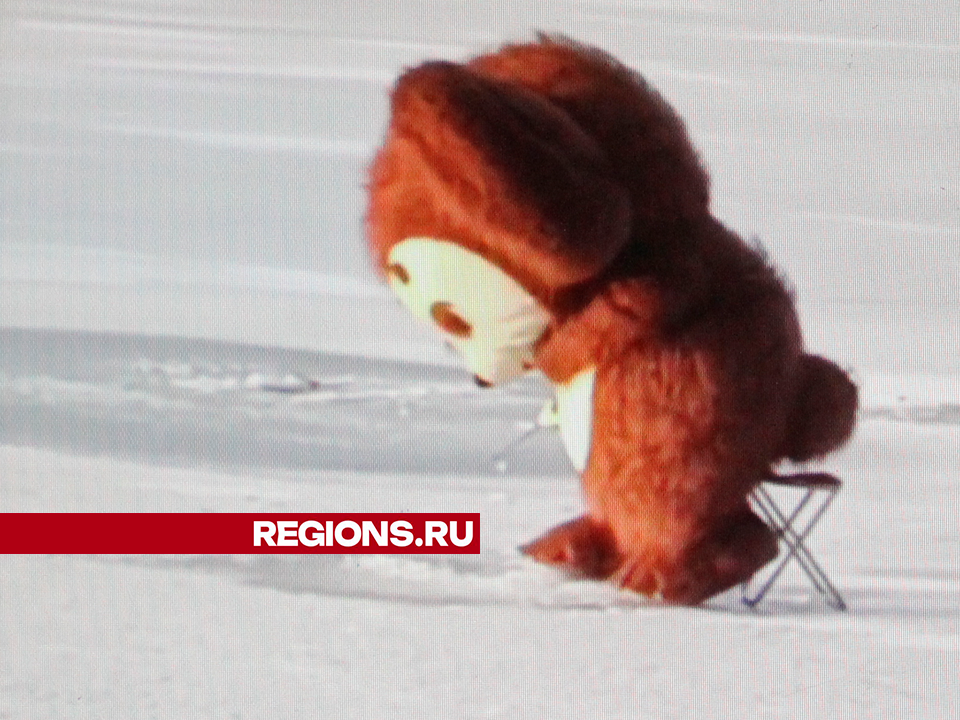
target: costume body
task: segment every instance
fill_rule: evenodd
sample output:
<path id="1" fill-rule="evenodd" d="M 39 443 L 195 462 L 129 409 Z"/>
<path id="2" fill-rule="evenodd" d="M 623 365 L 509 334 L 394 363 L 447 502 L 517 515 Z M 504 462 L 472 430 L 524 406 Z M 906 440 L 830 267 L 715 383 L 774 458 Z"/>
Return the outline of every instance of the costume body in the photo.
<path id="1" fill-rule="evenodd" d="M 609 577 L 636 591 L 681 603 L 696 603 L 746 579 L 777 554 L 777 539 L 749 508 L 747 496 L 781 458 L 803 460 L 825 454 L 851 435 L 856 409 L 856 389 L 839 367 L 804 352 L 793 300 L 764 257 L 709 215 L 708 180 L 676 114 L 641 78 L 600 52 L 566 41 L 547 40 L 508 47 L 464 65 L 430 62 L 403 75 L 394 91 L 390 129 L 372 169 L 368 230 L 373 255 L 407 306 L 456 341 L 482 384 L 501 382 L 529 369 L 539 369 L 560 388 L 561 434 L 575 464 L 582 464 L 586 512 L 524 548 L 532 557 L 593 577 Z M 568 419 L 591 410 L 586 423 Z M 589 430 L 589 443 L 575 436 Z"/>

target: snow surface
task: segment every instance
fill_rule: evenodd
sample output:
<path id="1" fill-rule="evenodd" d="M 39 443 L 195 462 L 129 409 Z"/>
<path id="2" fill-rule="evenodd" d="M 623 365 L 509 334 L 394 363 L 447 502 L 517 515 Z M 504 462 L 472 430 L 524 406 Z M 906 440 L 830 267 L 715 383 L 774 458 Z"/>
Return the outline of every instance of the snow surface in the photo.
<path id="1" fill-rule="evenodd" d="M 464 717 L 647 718 L 949 717 L 960 704 L 960 264 L 960 8 L 889 2 L 696 3 L 372 1 L 352 3 L 86 0 L 82 3 L 10 0 L 0 3 L 0 511 L 480 511 L 483 549 L 479 556 L 260 557 L 10 556 L 0 558 L 0 718 Z M 609 50 L 644 73 L 682 113 L 712 175 L 715 214 L 760 242 L 797 289 L 808 345 L 850 367 L 862 386 L 863 410 L 855 439 L 825 464 L 847 482 L 810 543 L 851 606 L 842 615 L 821 604 L 792 570 L 758 611 L 746 610 L 733 592 L 694 610 L 654 606 L 604 584 L 572 581 L 522 559 L 515 547 L 581 510 L 578 484 L 556 436 L 544 431 L 498 455 L 531 426 L 549 390 L 535 378 L 481 393 L 433 335 L 409 320 L 370 271 L 361 239 L 364 169 L 383 132 L 388 85 L 402 68 L 429 58 L 464 58 L 508 40 L 529 39 L 535 29 L 564 32 Z"/>

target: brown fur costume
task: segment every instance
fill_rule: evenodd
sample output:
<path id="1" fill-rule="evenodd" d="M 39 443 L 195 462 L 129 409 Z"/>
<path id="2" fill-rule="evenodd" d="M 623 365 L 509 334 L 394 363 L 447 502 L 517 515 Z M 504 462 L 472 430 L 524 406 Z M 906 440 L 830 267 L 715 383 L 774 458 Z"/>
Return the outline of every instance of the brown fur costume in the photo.
<path id="1" fill-rule="evenodd" d="M 643 79 L 602 52 L 561 39 L 542 38 L 536 43 L 509 46 L 463 65 L 433 61 L 404 73 L 393 92 L 390 130 L 371 170 L 368 234 L 373 254 L 383 270 L 392 246 L 413 235 L 446 238 L 486 257 L 523 285 L 551 314 L 550 325 L 536 347 L 536 366 L 554 382 L 564 382 L 585 368 L 596 367 L 592 445 L 583 478 L 587 514 L 553 530 L 524 549 L 532 557 L 594 577 L 611 577 L 626 587 L 673 602 L 696 603 L 746 579 L 777 554 L 776 538 L 748 507 L 747 496 L 779 460 L 817 458 L 844 443 L 853 429 L 858 393 L 846 375 L 829 361 L 805 353 L 792 298 L 765 259 L 709 214 L 709 181 L 677 115 Z"/>

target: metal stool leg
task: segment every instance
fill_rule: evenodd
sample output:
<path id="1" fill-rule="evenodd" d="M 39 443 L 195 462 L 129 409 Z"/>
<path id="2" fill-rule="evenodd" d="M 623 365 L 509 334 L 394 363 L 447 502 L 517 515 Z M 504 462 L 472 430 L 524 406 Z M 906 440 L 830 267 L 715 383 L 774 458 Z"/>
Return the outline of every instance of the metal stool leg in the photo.
<path id="1" fill-rule="evenodd" d="M 742 586 L 742 602 L 752 608 L 762 600 L 791 560 L 795 560 L 816 589 L 833 608 L 844 611 L 847 607 L 839 592 L 829 579 L 823 569 L 806 546 L 805 540 L 832 502 L 839 486 L 825 486 L 807 487 L 803 497 L 789 516 L 785 516 L 767 490 L 760 485 L 754 492 L 753 498 L 763 518 L 786 543 L 787 551 L 757 591 L 750 595 L 748 582 Z M 825 497 L 806 523 L 798 530 L 793 526 L 819 489 L 825 492 Z"/>

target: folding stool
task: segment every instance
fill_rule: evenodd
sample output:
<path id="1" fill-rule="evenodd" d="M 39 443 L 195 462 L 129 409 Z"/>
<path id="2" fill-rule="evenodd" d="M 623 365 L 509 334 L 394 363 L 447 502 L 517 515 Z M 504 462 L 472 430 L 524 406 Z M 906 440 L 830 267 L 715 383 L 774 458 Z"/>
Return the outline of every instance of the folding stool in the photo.
<path id="1" fill-rule="evenodd" d="M 806 539 L 831 504 L 841 486 L 840 480 L 831 474 L 819 472 L 785 475 L 775 475 L 767 479 L 756 488 L 750 498 L 764 520 L 776 533 L 786 546 L 786 552 L 766 574 L 756 590 L 751 591 L 752 579 L 741 586 L 741 597 L 744 604 L 752 608 L 761 602 L 789 563 L 794 560 L 828 604 L 838 610 L 846 610 L 847 606 L 840 594 L 805 544 Z M 787 514 L 778 505 L 767 486 L 776 486 L 794 489 L 802 493 L 794 509 Z"/>

